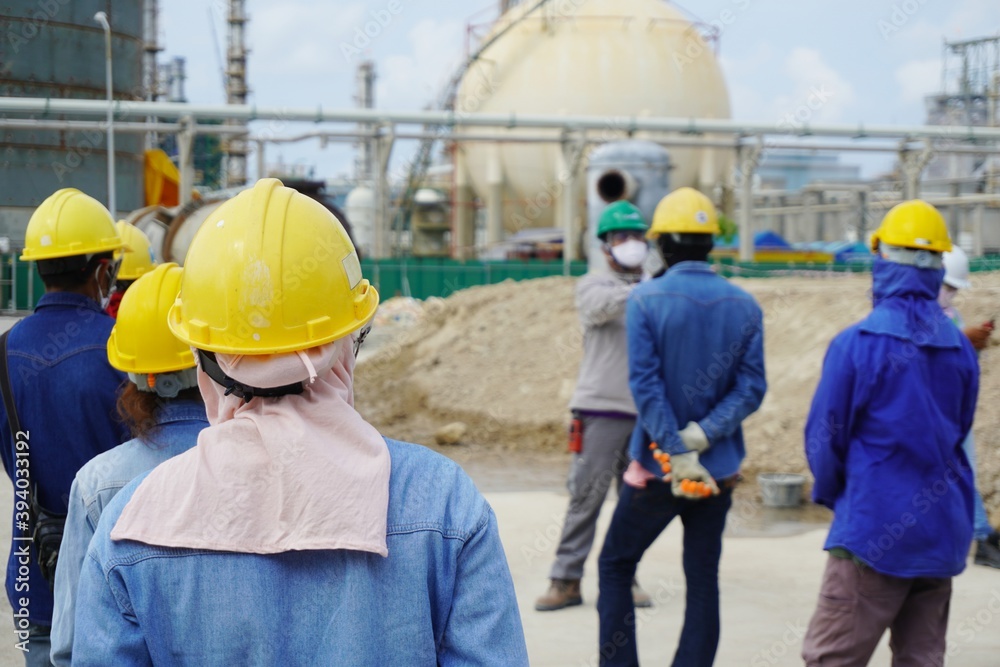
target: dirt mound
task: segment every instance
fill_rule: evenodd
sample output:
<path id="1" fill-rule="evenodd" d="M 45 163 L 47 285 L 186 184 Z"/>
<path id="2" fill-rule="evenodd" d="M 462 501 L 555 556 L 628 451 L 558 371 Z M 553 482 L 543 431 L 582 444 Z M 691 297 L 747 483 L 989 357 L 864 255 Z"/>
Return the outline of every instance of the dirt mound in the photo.
<path id="1" fill-rule="evenodd" d="M 386 435 L 431 445 L 436 430 L 449 422 L 463 421 L 469 428 L 463 442 L 508 451 L 559 451 L 565 447 L 568 402 L 573 390 L 582 349 L 582 339 L 574 305 L 574 279 L 559 277 L 470 288 L 445 299 L 428 300 L 419 321 L 390 338 L 358 365 L 357 404 L 362 413 Z M 767 471 L 806 472 L 802 440 L 803 426 L 827 346 L 836 333 L 869 312 L 870 275 L 823 274 L 810 276 L 734 280 L 757 297 L 765 314 L 766 361 L 769 390 L 761 409 L 745 423 L 748 453 L 746 474 Z M 978 446 L 980 487 L 996 520 L 1000 499 L 1000 412 L 991 408 L 1000 396 L 1000 373 L 991 367 L 1000 362 L 1000 349 L 990 349 L 982 355 L 983 378 L 975 431 Z M 1000 312 L 1000 274 L 976 274 L 973 288 L 962 293 L 956 305 L 969 323 L 986 321 Z"/>

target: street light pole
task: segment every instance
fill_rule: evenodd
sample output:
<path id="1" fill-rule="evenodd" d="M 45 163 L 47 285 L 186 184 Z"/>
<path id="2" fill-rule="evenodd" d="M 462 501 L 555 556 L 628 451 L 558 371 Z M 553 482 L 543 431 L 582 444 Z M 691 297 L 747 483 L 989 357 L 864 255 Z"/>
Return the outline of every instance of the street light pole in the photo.
<path id="1" fill-rule="evenodd" d="M 113 119 L 113 93 L 112 70 L 111 28 L 105 12 L 99 11 L 94 16 L 94 20 L 104 29 L 105 37 L 106 81 L 108 107 L 107 108 L 107 154 L 108 176 L 108 208 L 113 217 L 117 217 L 116 206 L 115 165 L 115 149 Z"/>

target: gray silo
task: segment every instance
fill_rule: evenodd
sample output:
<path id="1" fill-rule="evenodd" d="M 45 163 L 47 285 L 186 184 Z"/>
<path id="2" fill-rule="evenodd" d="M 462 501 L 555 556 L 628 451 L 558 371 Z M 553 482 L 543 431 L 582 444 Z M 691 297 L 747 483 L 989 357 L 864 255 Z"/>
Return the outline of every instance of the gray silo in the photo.
<path id="1" fill-rule="evenodd" d="M 141 100 L 145 97 L 142 84 L 143 34 L 143 0 L 1 0 L 0 11 L 0 96 L 93 99 L 105 99 L 105 33 L 93 17 L 99 10 L 107 13 L 112 30 L 113 86 L 115 100 Z M 106 136 L 104 130 L 80 131 L 34 129 L 0 130 L 0 234 L 20 242 L 32 210 L 56 189 L 73 186 L 108 204 Z M 116 132 L 116 174 L 117 208 L 123 213 L 143 206 L 143 136 Z M 67 116 L 48 115 L 48 120 L 72 120 Z"/>

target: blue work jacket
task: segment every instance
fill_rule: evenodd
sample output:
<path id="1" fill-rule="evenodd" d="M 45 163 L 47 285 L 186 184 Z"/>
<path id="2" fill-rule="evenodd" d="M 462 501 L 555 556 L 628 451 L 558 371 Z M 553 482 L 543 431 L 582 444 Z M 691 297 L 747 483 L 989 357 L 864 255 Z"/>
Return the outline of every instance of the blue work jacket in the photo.
<path id="1" fill-rule="evenodd" d="M 128 439 L 128 431 L 116 412 L 117 391 L 126 377 L 108 364 L 106 345 L 115 321 L 99 309 L 99 304 L 84 295 L 60 292 L 43 294 L 33 314 L 14 325 L 7 342 L 9 371 L 21 428 L 29 434 L 16 452 L 4 405 L 0 401 L 0 452 L 6 473 L 15 484 L 12 539 L 6 575 L 6 593 L 16 616 L 25 610 L 31 622 L 48 627 L 52 621 L 53 595 L 37 564 L 33 546 L 27 555 L 29 541 L 18 540 L 28 516 L 23 478 L 38 489 L 38 501 L 46 510 L 65 514 L 72 482 L 78 470 L 90 459 Z M 24 458 L 31 464 L 25 472 Z M 29 457 L 18 456 L 27 450 Z"/>
<path id="2" fill-rule="evenodd" d="M 873 311 L 863 320 L 840 333 L 830 344 L 805 429 L 806 454 L 815 480 L 813 499 L 836 513 L 824 548 L 843 548 L 880 573 L 903 578 L 954 576 L 963 570 L 972 536 L 973 476 L 961 445 L 972 427 L 979 382 L 978 360 L 970 342 L 942 311 L 936 300 L 944 271 L 905 266 L 878 259 L 873 267 Z"/>
<path id="3" fill-rule="evenodd" d="M 160 547 L 127 540 L 111 541 L 109 533 L 145 475 L 124 488 L 104 510 L 81 574 L 73 651 L 73 667 L 159 665 L 196 666 L 433 665 L 527 666 L 527 652 L 512 581 L 492 509 L 457 464 L 425 448 L 389 440 L 391 463 L 387 532 L 388 557 L 352 550 L 308 550 L 266 555 Z"/>
<path id="4" fill-rule="evenodd" d="M 55 599 L 51 636 L 51 662 L 57 667 L 69 667 L 72 663 L 72 649 L 77 585 L 86 554 L 103 510 L 117 493 L 132 479 L 196 445 L 199 433 L 208 426 L 205 407 L 201 401 L 181 400 L 163 400 L 154 417 L 156 427 L 143 439 L 133 439 L 95 457 L 78 472 L 71 488 L 68 514 L 60 550 L 54 591 Z"/>
<path id="5" fill-rule="evenodd" d="M 631 441 L 630 455 L 652 473 L 662 475 L 661 469 L 646 446 L 650 439 L 671 455 L 687 451 L 677 432 L 691 421 L 698 422 L 709 439 L 710 447 L 700 455 L 700 461 L 716 480 L 736 475 L 746 454 L 741 423 L 760 406 L 766 391 L 762 311 L 753 297 L 714 272 L 707 262 L 688 261 L 677 264 L 660 277 L 638 285 L 629 297 L 626 313 L 630 385 L 638 410 L 638 424 Z"/>

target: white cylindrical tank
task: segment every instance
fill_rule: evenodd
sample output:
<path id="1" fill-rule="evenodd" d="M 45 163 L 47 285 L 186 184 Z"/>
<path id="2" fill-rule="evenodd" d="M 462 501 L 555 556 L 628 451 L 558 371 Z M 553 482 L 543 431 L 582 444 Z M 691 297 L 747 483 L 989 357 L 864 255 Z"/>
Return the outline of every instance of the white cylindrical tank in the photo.
<path id="1" fill-rule="evenodd" d="M 376 208 L 375 195 L 373 189 L 365 185 L 359 185 L 349 192 L 345 201 L 345 213 L 351 224 L 355 245 L 363 256 L 372 256 L 374 244 L 374 231 Z"/>
<path id="2" fill-rule="evenodd" d="M 588 139 L 611 141 L 622 139 L 632 117 L 730 118 L 728 92 L 712 46 L 703 40 L 698 29 L 676 8 L 661 0 L 574 0 L 570 2 L 552 2 L 525 17 L 533 2 L 515 5 L 496 24 L 491 35 L 524 17 L 473 63 L 463 79 L 455 102 L 458 113 L 599 115 L 618 118 L 605 132 L 588 132 Z M 560 188 L 558 144 L 509 143 L 493 146 L 482 143 L 458 143 L 468 168 L 468 176 L 476 193 L 485 200 L 497 192 L 498 166 L 503 186 L 503 224 L 509 233 L 526 224 L 540 227 L 557 226 L 556 207 L 550 203 Z M 727 177 L 732 165 L 732 152 L 721 149 L 671 148 L 671 187 L 692 186 L 708 191 Z M 575 200 L 584 201 L 582 178 Z M 651 138 L 638 132 L 632 138 Z"/>

